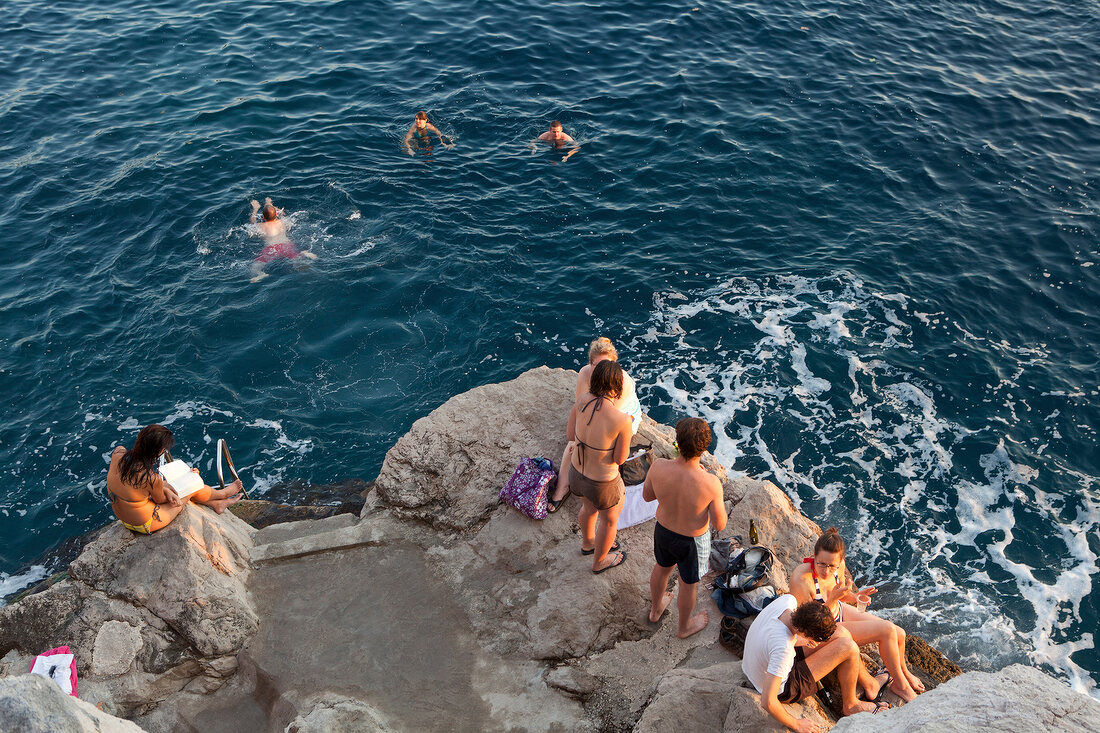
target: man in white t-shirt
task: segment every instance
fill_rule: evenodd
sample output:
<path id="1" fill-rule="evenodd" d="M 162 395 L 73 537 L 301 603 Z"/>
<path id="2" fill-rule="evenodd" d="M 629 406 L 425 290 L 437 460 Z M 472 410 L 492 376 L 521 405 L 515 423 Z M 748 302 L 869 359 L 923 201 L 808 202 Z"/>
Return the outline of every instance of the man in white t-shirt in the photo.
<path id="1" fill-rule="evenodd" d="M 845 716 L 867 711 L 875 713 L 890 706 L 886 703 L 865 702 L 857 698 L 856 686 L 861 676 L 870 677 L 859 656 L 859 649 L 847 631 L 837 626 L 826 605 L 813 601 L 797 606 L 794 596 L 787 594 L 772 601 L 754 620 L 746 636 L 743 653 L 742 670 L 761 695 L 760 707 L 780 723 L 799 733 L 817 733 L 822 729 L 810 720 L 794 718 L 783 705 L 799 702 L 817 692 L 817 683 L 835 668 L 838 672 Z"/>

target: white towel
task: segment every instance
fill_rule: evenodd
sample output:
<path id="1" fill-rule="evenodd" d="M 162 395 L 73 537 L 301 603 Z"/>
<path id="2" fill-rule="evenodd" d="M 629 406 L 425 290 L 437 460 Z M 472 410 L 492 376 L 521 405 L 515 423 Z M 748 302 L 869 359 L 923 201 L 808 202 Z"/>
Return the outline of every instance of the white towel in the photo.
<path id="1" fill-rule="evenodd" d="M 643 483 L 625 487 L 625 494 L 624 505 L 617 522 L 617 530 L 621 530 L 650 520 L 655 518 L 658 502 L 645 502 L 642 497 Z"/>
<path id="2" fill-rule="evenodd" d="M 45 656 L 40 655 L 35 658 L 31 673 L 52 679 L 69 695 L 72 695 L 72 663 L 74 659 L 74 654 L 56 654 Z"/>

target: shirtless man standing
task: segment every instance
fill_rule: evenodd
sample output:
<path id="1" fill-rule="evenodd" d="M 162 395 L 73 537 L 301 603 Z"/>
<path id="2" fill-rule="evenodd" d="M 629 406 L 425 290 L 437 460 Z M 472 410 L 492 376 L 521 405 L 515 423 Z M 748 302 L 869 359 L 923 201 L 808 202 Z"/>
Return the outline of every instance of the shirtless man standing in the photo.
<path id="1" fill-rule="evenodd" d="M 684 418 L 675 425 L 680 458 L 674 459 L 658 459 L 650 469 L 643 486 L 643 500 L 658 501 L 654 534 L 654 552 L 656 563 L 651 574 L 650 585 L 652 604 L 649 620 L 656 624 L 672 600 L 673 593 L 665 590 L 674 565 L 679 568 L 679 592 L 677 600 L 678 637 L 685 638 L 704 629 L 709 619 L 707 611 L 691 616 L 696 603 L 698 582 L 708 569 L 710 550 L 710 524 L 718 531 L 724 529 L 728 518 L 724 503 L 723 489 L 720 480 L 701 467 L 700 458 L 709 446 L 713 434 L 706 422 L 698 418 Z"/>
<path id="2" fill-rule="evenodd" d="M 294 259 L 300 256 L 315 260 L 318 256 L 311 252 L 300 252 L 287 238 L 287 228 L 283 220 L 278 217 L 279 213 L 268 196 L 262 209 L 262 223 L 259 219 L 261 208 L 257 200 L 251 200 L 252 211 L 249 219 L 256 227 L 265 240 L 265 246 L 253 262 L 251 267 L 252 275 L 251 282 L 258 282 L 269 275 L 263 270 L 267 262 L 279 258 Z"/>
<path id="3" fill-rule="evenodd" d="M 415 153 L 411 143 L 414 137 L 420 142 L 426 141 L 430 144 L 430 133 L 434 133 L 439 139 L 440 144 L 448 148 L 454 147 L 453 143 L 449 144 L 445 141 L 442 132 L 428 121 L 428 117 L 426 111 L 420 111 L 416 113 L 413 125 L 409 129 L 404 138 L 404 144 L 409 155 L 414 157 Z"/>
<path id="4" fill-rule="evenodd" d="M 567 144 L 571 144 L 572 148 L 562 159 L 562 162 L 568 161 L 569 158 L 579 151 L 580 147 L 570 135 L 564 133 L 561 123 L 555 120 L 550 123 L 549 130 L 538 137 L 537 140 L 551 143 L 556 148 L 560 148 Z M 536 148 L 533 141 L 531 148 L 533 153 Z"/>

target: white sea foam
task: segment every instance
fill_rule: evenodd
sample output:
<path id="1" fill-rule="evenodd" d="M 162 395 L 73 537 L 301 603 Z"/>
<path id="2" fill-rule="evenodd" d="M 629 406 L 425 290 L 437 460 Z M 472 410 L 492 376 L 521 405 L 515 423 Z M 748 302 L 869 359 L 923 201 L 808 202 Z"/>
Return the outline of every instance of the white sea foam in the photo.
<path id="1" fill-rule="evenodd" d="M 48 575 L 46 567 L 42 565 L 33 565 L 23 572 L 12 575 L 0 572 L 0 599 L 23 589 L 45 579 Z M 0 600 L 0 606 L 4 606 L 4 602 Z"/>
<path id="2" fill-rule="evenodd" d="M 882 613 L 912 626 L 971 667 L 990 668 L 1026 658 L 1058 671 L 1080 690 L 1094 690 L 1092 678 L 1069 658 L 1074 651 L 1091 646 L 1092 634 L 1081 624 L 1081 601 L 1091 593 L 1098 562 L 1086 539 L 1100 529 L 1100 503 L 1096 479 L 1058 462 L 1059 481 L 1079 481 L 1080 495 L 1050 494 L 1037 461 L 1059 461 L 1008 441 L 1030 396 L 1017 385 L 1028 369 L 1041 368 L 1047 358 L 1044 344 L 1015 345 L 978 336 L 936 312 L 915 309 L 905 294 L 873 292 L 857 278 L 841 273 L 820 282 L 801 277 L 729 278 L 697 292 L 656 294 L 651 319 L 637 325 L 632 358 L 644 404 L 703 417 L 715 428 L 717 458 L 737 473 L 772 479 L 818 521 L 839 524 L 851 537 L 852 563 L 864 573 L 901 584 Z M 984 426 L 967 426 L 941 415 L 942 388 L 892 365 L 891 352 L 911 350 L 918 329 L 924 339 L 956 338 L 958 355 L 969 349 L 995 353 L 1004 370 L 986 392 L 994 409 Z M 1029 554 L 1016 522 L 1024 515 L 1050 529 L 1052 563 Z M 828 364 L 847 377 L 843 389 L 814 373 L 809 364 Z M 1065 502 L 1079 501 L 1078 519 L 1066 522 Z M 1081 398 L 1083 389 L 1043 395 Z M 1020 610 L 1021 598 L 1032 612 Z"/>

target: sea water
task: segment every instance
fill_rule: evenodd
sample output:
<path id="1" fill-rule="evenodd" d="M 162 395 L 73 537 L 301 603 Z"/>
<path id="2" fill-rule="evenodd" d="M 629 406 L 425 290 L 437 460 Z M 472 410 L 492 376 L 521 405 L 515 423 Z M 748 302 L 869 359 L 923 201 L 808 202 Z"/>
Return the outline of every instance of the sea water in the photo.
<path id="1" fill-rule="evenodd" d="M 577 368 L 594 335 L 613 337 L 647 411 L 661 422 L 698 414 L 716 426 L 715 454 L 736 473 L 773 480 L 819 524 L 841 528 L 857 578 L 880 588 L 871 608 L 928 638 L 969 669 L 1030 660 L 1095 694 L 1100 664 L 1093 646 L 1100 616 L 1097 287 L 1100 138 L 1100 22 L 1094 5 L 1070 2 L 519 2 L 63 2 L 8 1 L 0 18 L 6 53 L 0 59 L 0 407 L 0 595 L 23 588 L 52 570 L 35 560 L 64 539 L 110 519 L 103 481 L 110 451 L 154 421 L 176 432 L 176 454 L 212 475 L 216 439 L 225 437 L 254 496 L 292 477 L 315 483 L 376 475 L 387 448 L 418 419 L 458 392 L 541 365 Z M 273 263 L 264 282 L 249 284 L 249 265 L 263 244 L 248 221 L 249 199 L 268 196 L 286 210 L 294 243 L 319 255 L 313 264 Z M 406 152 L 401 141 L 420 108 L 456 145 Z M 528 144 L 555 118 L 582 146 L 576 155 Z"/>

